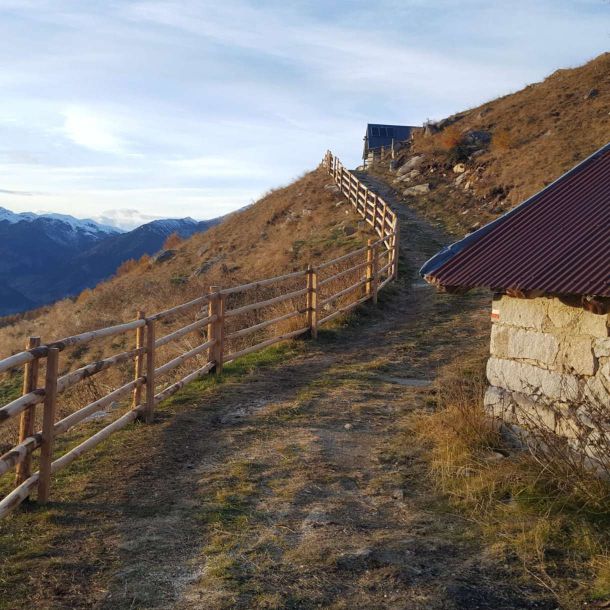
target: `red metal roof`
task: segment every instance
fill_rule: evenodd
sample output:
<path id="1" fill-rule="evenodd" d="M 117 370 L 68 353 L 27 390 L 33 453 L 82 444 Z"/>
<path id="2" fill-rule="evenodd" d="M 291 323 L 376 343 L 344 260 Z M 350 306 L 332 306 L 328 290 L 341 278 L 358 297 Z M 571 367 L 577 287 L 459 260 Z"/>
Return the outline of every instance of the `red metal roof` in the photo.
<path id="1" fill-rule="evenodd" d="M 427 280 L 450 289 L 464 289 L 484 287 L 496 290 L 539 291 L 546 294 L 571 295 L 610 296 L 610 143 L 538 193 L 521 204 L 508 213 L 437 254 L 424 265 L 420 272 Z"/>

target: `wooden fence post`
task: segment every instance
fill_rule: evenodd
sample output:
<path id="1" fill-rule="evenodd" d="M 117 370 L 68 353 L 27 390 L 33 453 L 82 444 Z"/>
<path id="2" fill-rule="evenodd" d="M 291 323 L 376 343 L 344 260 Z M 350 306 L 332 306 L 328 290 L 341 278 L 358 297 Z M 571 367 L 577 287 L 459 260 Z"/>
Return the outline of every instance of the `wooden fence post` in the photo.
<path id="1" fill-rule="evenodd" d="M 143 376 L 144 357 L 143 353 L 136 355 L 134 362 L 134 379 L 136 380 Z M 142 326 L 136 329 L 136 349 L 142 349 L 144 345 L 145 326 Z M 142 386 L 138 385 L 133 391 L 133 395 L 132 408 L 135 408 L 140 405 L 142 393 Z M 137 313 L 137 319 L 141 320 L 145 318 L 144 312 L 139 310 Z"/>
<path id="2" fill-rule="evenodd" d="M 376 305 L 378 301 L 378 287 L 379 283 L 378 270 L 379 267 L 378 262 L 378 249 L 377 244 L 373 244 L 371 250 L 372 248 L 372 271 L 371 269 L 372 277 L 371 283 L 372 297 L 373 303 Z"/>
<path id="3" fill-rule="evenodd" d="M 215 363 L 214 372 L 218 375 L 222 373 L 223 365 L 224 343 L 224 314 L 225 298 L 219 286 L 210 286 L 209 290 L 210 298 L 208 311 L 210 316 L 215 315 L 216 319 L 208 325 L 208 340 L 215 340 L 214 344 L 210 348 L 208 354 L 209 361 Z"/>
<path id="4" fill-rule="evenodd" d="M 307 318 L 307 326 L 309 327 L 312 338 L 314 338 L 314 305 L 315 301 L 314 280 L 315 271 L 311 264 L 308 264 L 306 277 L 307 281 L 307 295 L 306 293 L 307 300 L 306 304 Z"/>
<path id="5" fill-rule="evenodd" d="M 45 383 L 45 395 L 43 415 L 42 438 L 40 456 L 39 476 L 38 487 L 38 501 L 44 503 L 48 501 L 50 490 L 51 468 L 53 458 L 54 436 L 54 430 L 57 396 L 57 383 L 59 364 L 59 348 L 49 348 L 47 356 L 47 365 Z"/>
<path id="6" fill-rule="evenodd" d="M 316 269 L 309 264 L 307 272 L 307 322 L 313 339 L 317 339 L 318 315 L 318 275 Z"/>
<path id="7" fill-rule="evenodd" d="M 393 276 L 395 280 L 398 275 L 399 246 L 399 242 L 400 240 L 398 219 L 397 218 L 394 224 L 393 253 Z"/>
<path id="8" fill-rule="evenodd" d="M 32 405 L 21 414 L 19 430 L 19 444 L 34 434 L 35 422 L 35 414 L 36 406 Z M 37 358 L 32 361 L 25 364 L 24 368 L 23 387 L 23 395 L 27 394 L 35 390 L 38 384 L 39 360 Z M 15 485 L 17 486 L 24 482 L 31 474 L 31 454 L 27 454 L 23 461 L 16 468 L 16 472 Z M 30 337 L 26 342 L 25 350 L 29 350 L 40 346 L 40 337 Z"/>
<path id="9" fill-rule="evenodd" d="M 369 190 L 367 186 L 363 186 L 364 192 L 364 216 L 366 219 L 366 215 L 369 208 Z"/>
<path id="10" fill-rule="evenodd" d="M 152 423 L 154 418 L 155 396 L 155 369 L 156 365 L 155 342 L 155 324 L 154 320 L 147 320 L 146 325 L 146 403 L 144 417 L 145 423 Z"/>
<path id="11" fill-rule="evenodd" d="M 367 246 L 367 258 L 366 273 L 365 294 L 367 297 L 371 297 L 373 293 L 373 282 L 374 260 L 374 249 L 373 245 L 374 241 L 373 239 L 368 239 Z"/>

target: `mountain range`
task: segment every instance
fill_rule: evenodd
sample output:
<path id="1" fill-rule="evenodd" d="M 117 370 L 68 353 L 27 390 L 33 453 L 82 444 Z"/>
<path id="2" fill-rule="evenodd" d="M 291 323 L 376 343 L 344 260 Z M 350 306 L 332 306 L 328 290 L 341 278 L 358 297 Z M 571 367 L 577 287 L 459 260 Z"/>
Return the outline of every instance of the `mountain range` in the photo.
<path id="1" fill-rule="evenodd" d="M 55 214 L 15 213 L 0 207 L 0 316 L 20 312 L 47 304 L 59 299 L 77 294 L 86 288 L 92 288 L 102 280 L 112 276 L 123 261 L 153 254 L 161 248 L 166 238 L 174 232 L 184 239 L 213 226 L 221 220 L 197 221 L 191 218 L 155 220 L 127 232 L 87 219 L 78 219 L 67 215 Z"/>

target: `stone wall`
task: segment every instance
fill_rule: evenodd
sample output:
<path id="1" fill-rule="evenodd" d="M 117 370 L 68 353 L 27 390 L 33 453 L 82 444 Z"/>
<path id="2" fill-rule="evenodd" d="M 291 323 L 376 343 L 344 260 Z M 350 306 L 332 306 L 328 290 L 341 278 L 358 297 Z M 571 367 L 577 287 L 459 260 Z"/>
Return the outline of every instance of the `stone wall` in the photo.
<path id="1" fill-rule="evenodd" d="M 492 415 L 531 431 L 550 431 L 566 439 L 570 445 L 596 459 L 610 459 L 610 343 L 608 314 L 598 315 L 563 303 L 555 298 L 520 299 L 504 296 L 494 299 L 492 309 L 491 355 L 487 365 L 487 376 L 490 384 L 485 397 L 485 406 Z"/>

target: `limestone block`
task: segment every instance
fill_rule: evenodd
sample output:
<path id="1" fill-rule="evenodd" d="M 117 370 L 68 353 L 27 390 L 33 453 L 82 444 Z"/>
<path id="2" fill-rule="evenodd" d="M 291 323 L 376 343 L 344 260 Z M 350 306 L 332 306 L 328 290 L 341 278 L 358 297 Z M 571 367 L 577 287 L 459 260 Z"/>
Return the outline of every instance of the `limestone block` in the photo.
<path id="1" fill-rule="evenodd" d="M 610 357 L 610 338 L 596 338 L 593 343 L 594 349 L 594 353 L 597 358 L 603 357 Z"/>
<path id="2" fill-rule="evenodd" d="M 509 335 L 512 327 L 497 323 L 493 323 L 491 330 L 490 350 L 490 354 L 502 358 L 508 357 L 508 347 Z"/>
<path id="3" fill-rule="evenodd" d="M 608 408 L 610 409 L 610 384 L 605 385 L 602 379 L 602 375 L 599 374 L 586 380 L 584 387 L 584 400 L 588 401 L 591 405 Z"/>
<path id="4" fill-rule="evenodd" d="M 554 298 L 548 300 L 547 307 L 547 311 L 549 322 L 553 327 L 567 330 L 574 332 L 579 324 L 583 311 L 581 307 L 570 306 L 563 303 L 558 299 Z"/>
<path id="5" fill-rule="evenodd" d="M 606 389 L 606 391 L 610 394 L 610 358 L 599 358 L 599 364 L 600 364 L 597 375 L 598 378 L 602 384 Z M 606 403 L 610 410 L 610 395 Z"/>
<path id="6" fill-rule="evenodd" d="M 553 365 L 559 350 L 559 341 L 552 334 L 514 328 L 508 334 L 507 357 L 514 359 L 525 359 L 537 361 L 549 365 Z"/>
<path id="7" fill-rule="evenodd" d="M 491 416 L 500 419 L 508 421 L 512 420 L 512 412 L 510 394 L 504 390 L 500 388 L 492 386 L 488 386 L 484 396 L 484 406 L 487 413 Z"/>
<path id="8" fill-rule="evenodd" d="M 591 337 L 582 335 L 580 336 L 564 336 L 561 346 L 561 352 L 556 362 L 562 370 L 572 371 L 576 374 L 590 376 L 594 375 L 597 369 L 597 360 L 595 357 L 593 349 L 593 341 Z"/>
<path id="9" fill-rule="evenodd" d="M 503 295 L 501 298 L 494 300 L 493 307 L 499 311 L 499 319 L 500 323 L 527 328 L 542 330 L 546 317 L 546 299 L 539 298 L 533 299 L 520 299 Z"/>
<path id="10" fill-rule="evenodd" d="M 608 314 L 595 314 L 589 311 L 581 310 L 581 316 L 579 322 L 579 331 L 581 334 L 585 334 L 597 337 L 608 337 L 610 334 L 608 324 Z"/>
<path id="11" fill-rule="evenodd" d="M 610 410 L 606 411 L 605 409 L 592 407 L 591 405 L 585 405 L 578 408 L 574 416 L 580 425 L 589 429 L 593 429 L 606 432 L 610 430 Z"/>
<path id="12" fill-rule="evenodd" d="M 523 396 L 514 395 L 512 397 L 517 399 L 517 406 L 515 406 L 514 417 L 517 424 L 531 430 L 543 429 L 542 430 L 554 432 L 557 427 L 557 416 L 553 409 L 540 403 L 536 403 Z"/>
<path id="13" fill-rule="evenodd" d="M 487 364 L 487 376 L 491 385 L 529 396 L 539 396 L 571 403 L 578 400 L 580 393 L 579 380 L 574 376 L 543 369 L 528 363 L 517 362 L 512 360 L 490 357 Z"/>
<path id="14" fill-rule="evenodd" d="M 583 432 L 582 428 L 572 417 L 562 417 L 557 421 L 556 428 L 556 433 L 559 435 L 569 439 L 582 439 L 585 435 Z"/>

